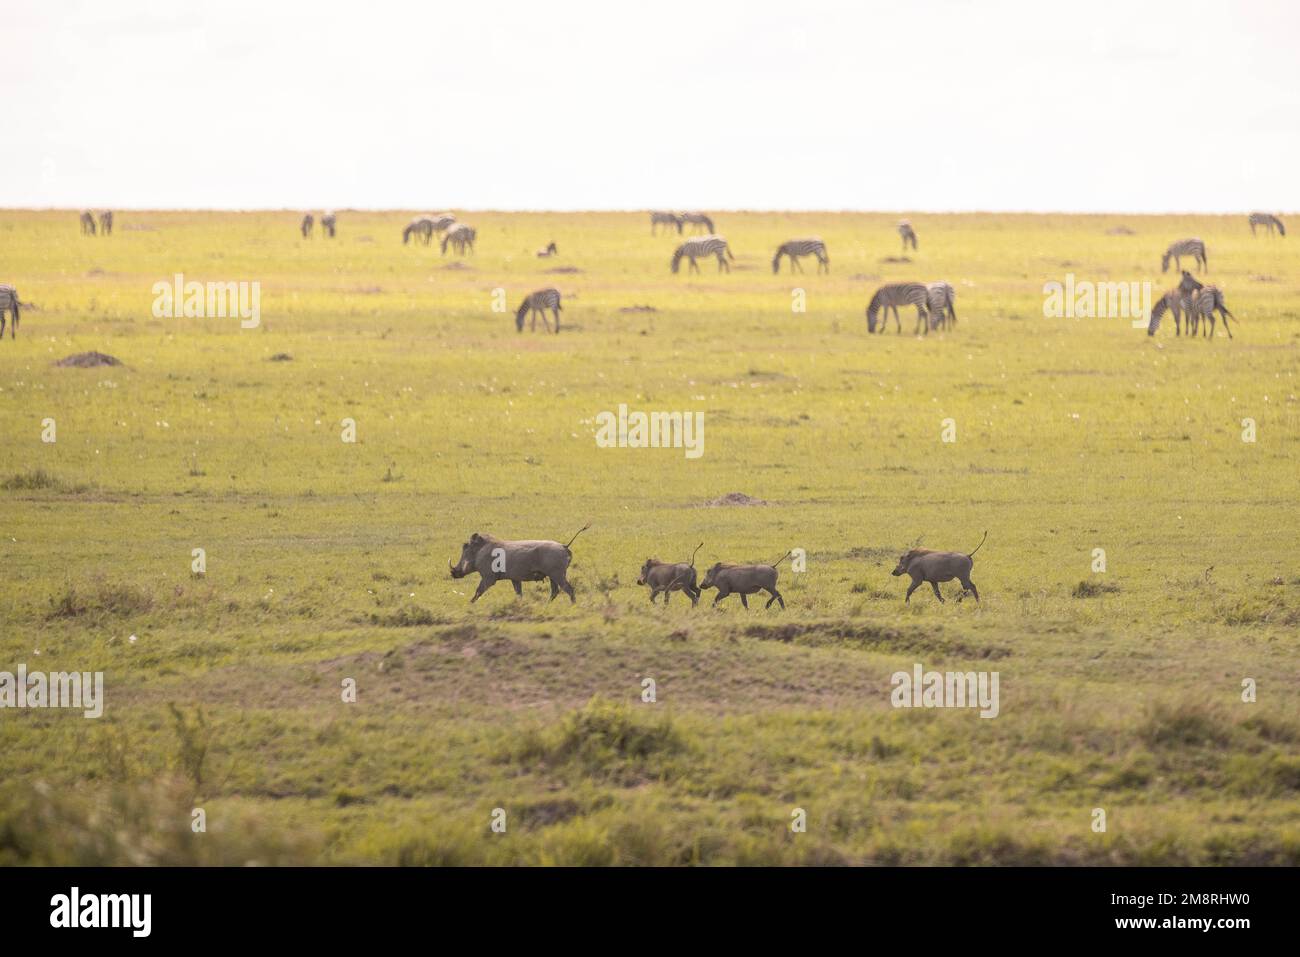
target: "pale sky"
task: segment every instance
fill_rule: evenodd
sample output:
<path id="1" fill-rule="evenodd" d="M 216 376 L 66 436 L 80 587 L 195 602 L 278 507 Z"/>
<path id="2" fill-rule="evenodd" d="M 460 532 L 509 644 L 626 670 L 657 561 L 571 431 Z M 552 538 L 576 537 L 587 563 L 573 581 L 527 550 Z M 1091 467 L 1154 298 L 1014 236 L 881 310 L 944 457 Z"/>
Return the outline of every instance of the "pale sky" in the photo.
<path id="1" fill-rule="evenodd" d="M 1217 212 L 1300 209 L 1300 6 L 1293 0 L 1116 0 L 1061 2 L 670 0 L 484 0 L 336 3 L 325 0 L 0 0 L 0 207 L 605 209 L 684 208 Z"/>

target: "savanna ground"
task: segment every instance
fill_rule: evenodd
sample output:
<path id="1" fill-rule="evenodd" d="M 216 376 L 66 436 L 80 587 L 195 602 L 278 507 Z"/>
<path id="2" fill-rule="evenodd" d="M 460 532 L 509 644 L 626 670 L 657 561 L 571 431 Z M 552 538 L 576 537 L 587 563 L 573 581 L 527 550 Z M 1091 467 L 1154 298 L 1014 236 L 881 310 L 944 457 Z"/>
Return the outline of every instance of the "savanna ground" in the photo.
<path id="1" fill-rule="evenodd" d="M 0 863 L 1077 863 L 1300 864 L 1300 567 L 1296 566 L 1300 340 L 1300 239 L 1252 239 L 1244 217 L 914 216 L 921 248 L 902 264 L 894 214 L 718 214 L 738 258 L 732 274 L 670 275 L 674 237 L 651 237 L 646 214 L 461 214 L 480 228 L 477 254 L 462 261 L 399 240 L 409 213 L 340 212 L 337 240 L 300 239 L 297 214 L 119 212 L 112 238 L 82 238 L 73 212 L 0 212 L 0 276 L 36 306 L 0 345 L 0 669 L 105 671 L 106 712 L 96 721 L 70 711 L 0 711 Z M 1044 319 L 1045 280 L 1174 280 L 1159 273 L 1160 251 L 1186 234 L 1208 241 L 1212 273 L 1240 321 L 1233 341 L 1148 336 L 1125 319 Z M 684 560 L 701 540 L 699 566 L 807 550 L 807 572 L 780 571 L 788 610 L 649 602 L 634 580 L 646 556 Z M 505 583 L 468 605 L 477 577 L 452 581 L 445 565 L 472 531 L 566 540 L 587 521 L 571 570 L 577 606 L 533 583 L 519 601 Z M 867 336 L 862 308 L 879 281 L 945 278 L 957 286 L 959 323 L 950 333 Z M 927 669 L 999 671 L 1002 713 L 892 709 L 889 676 L 920 661 Z M 244 331 L 234 319 L 154 319 L 152 284 L 178 273 L 191 280 L 260 281 L 262 326 Z M 594 417 L 618 408 L 704 411 L 706 451 L 596 448 Z M 941 604 L 888 573 L 908 543 L 969 551 L 990 530 L 972 575 L 984 601 Z M 515 333 L 513 315 L 491 311 L 496 287 L 510 301 L 547 284 L 565 292 L 562 334 Z M 772 276 L 769 257 L 779 241 L 807 233 L 828 241 L 832 275 Z M 61 368 L 54 360 L 91 349 L 118 356 L 121 367 Z M 734 491 L 767 505 L 706 507 Z M 791 311 L 793 286 L 807 290 L 807 312 Z M 207 552 L 206 575 L 191 573 L 193 548 Z M 807 811 L 807 833 L 790 832 L 793 809 Z M 1258 701 L 1241 701 L 1244 678 L 1258 681 Z M 642 702 L 642 679 L 655 680 L 658 703 Z M 491 831 L 493 808 L 506 810 L 506 834 Z M 191 831 L 192 808 L 206 811 L 207 832 Z M 342 419 L 356 420 L 357 442 L 342 442 Z M 57 442 L 41 442 L 44 418 L 56 420 Z M 533 256 L 554 239 L 559 258 Z"/>

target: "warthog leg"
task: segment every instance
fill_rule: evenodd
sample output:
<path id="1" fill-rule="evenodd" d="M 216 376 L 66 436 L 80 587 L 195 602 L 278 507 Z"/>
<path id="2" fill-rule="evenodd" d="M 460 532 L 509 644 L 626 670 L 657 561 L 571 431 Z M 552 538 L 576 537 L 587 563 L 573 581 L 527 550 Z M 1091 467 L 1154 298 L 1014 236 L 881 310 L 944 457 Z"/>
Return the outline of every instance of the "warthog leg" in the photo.
<path id="1" fill-rule="evenodd" d="M 932 588 L 936 597 L 941 603 L 945 602 L 937 582 L 931 581 Z"/>
<path id="2" fill-rule="evenodd" d="M 906 593 L 905 599 L 905 603 L 910 602 L 910 598 L 912 594 L 922 583 L 922 579 L 914 578 Z"/>
<path id="3" fill-rule="evenodd" d="M 517 596 L 522 597 L 522 583 L 518 580 L 512 580 L 512 584 L 515 592 Z"/>
<path id="4" fill-rule="evenodd" d="M 481 578 L 480 582 L 474 594 L 471 599 L 471 603 L 475 602 L 484 593 L 495 583 L 495 579 Z"/>
<path id="5" fill-rule="evenodd" d="M 958 599 L 958 603 L 964 598 L 967 591 L 971 592 L 978 603 L 980 601 L 977 588 L 968 577 L 961 579 L 963 590 L 962 594 Z"/>
<path id="6" fill-rule="evenodd" d="M 559 588 L 554 577 L 550 581 L 551 591 L 549 601 L 553 601 L 559 593 Z"/>
<path id="7" fill-rule="evenodd" d="M 748 609 L 747 597 L 745 593 L 741 592 L 740 597 L 742 604 L 744 608 Z"/>
<path id="8" fill-rule="evenodd" d="M 770 608 L 771 604 L 775 601 L 779 602 L 782 610 L 785 609 L 784 601 L 778 590 L 773 589 L 766 589 L 772 597 L 766 602 L 765 609 Z"/>

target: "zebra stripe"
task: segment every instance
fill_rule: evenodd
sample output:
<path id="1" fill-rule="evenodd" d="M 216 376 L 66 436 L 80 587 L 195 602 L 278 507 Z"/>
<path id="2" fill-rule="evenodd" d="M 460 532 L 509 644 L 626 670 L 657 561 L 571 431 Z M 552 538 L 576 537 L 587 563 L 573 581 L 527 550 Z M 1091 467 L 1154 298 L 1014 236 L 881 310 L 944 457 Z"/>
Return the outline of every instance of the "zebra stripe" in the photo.
<path id="1" fill-rule="evenodd" d="M 1210 338 L 1214 336 L 1216 311 L 1222 315 L 1224 326 L 1229 338 L 1233 338 L 1228 323 L 1229 318 L 1236 319 L 1226 307 L 1222 291 L 1217 286 L 1207 285 L 1191 293 L 1189 306 L 1188 319 L 1189 334 L 1195 335 L 1201 322 L 1208 322 L 1206 333 Z"/>
<path id="2" fill-rule="evenodd" d="M 1284 225 L 1278 216 L 1261 212 L 1252 212 L 1248 219 L 1252 235 L 1256 235 L 1256 226 L 1263 226 L 1267 228 L 1269 235 L 1273 234 L 1275 228 L 1284 238 L 1286 234 Z"/>
<path id="3" fill-rule="evenodd" d="M 1176 267 L 1181 271 L 1181 257 L 1192 257 L 1200 268 L 1208 269 L 1208 259 L 1204 242 L 1198 238 L 1189 238 L 1172 243 L 1165 252 L 1162 259 L 1162 271 L 1168 271 L 1169 262 L 1171 258 L 1175 260 Z"/>
<path id="4" fill-rule="evenodd" d="M 689 224 L 700 229 L 705 233 L 709 235 L 713 235 L 715 230 L 714 223 L 710 217 L 700 212 L 690 212 L 680 214 L 679 219 L 682 224 Z"/>
<path id="5" fill-rule="evenodd" d="M 335 237 L 336 217 L 332 211 L 323 214 L 320 221 L 321 226 L 323 231 L 331 238 Z"/>
<path id="6" fill-rule="evenodd" d="M 680 235 L 683 227 L 682 219 L 676 213 L 664 211 L 651 211 L 652 236 L 656 234 L 659 226 L 671 227 L 675 228 Z"/>
<path id="7" fill-rule="evenodd" d="M 1197 291 L 1203 288 L 1202 284 L 1184 270 L 1179 285 L 1163 294 L 1153 306 L 1148 328 L 1148 335 L 1154 335 L 1158 328 L 1164 313 L 1171 312 L 1174 317 L 1177 335 L 1181 335 L 1180 320 L 1185 314 L 1187 318 L 1187 330 L 1191 335 L 1191 297 Z"/>
<path id="8" fill-rule="evenodd" d="M 304 215 L 300 225 L 301 235 L 305 238 L 311 235 L 314 224 L 314 216 L 309 213 Z"/>
<path id="9" fill-rule="evenodd" d="M 944 280 L 927 284 L 927 307 L 930 313 L 931 327 L 947 329 L 951 325 L 955 325 L 957 318 L 955 312 L 955 288 Z"/>
<path id="10" fill-rule="evenodd" d="M 735 260 L 724 237 L 713 234 L 688 240 L 678 247 L 671 261 L 671 270 L 674 274 L 678 273 L 682 257 L 690 260 L 689 271 L 699 272 L 697 258 L 710 255 L 716 255 L 720 271 L 731 272 L 727 259 Z"/>
<path id="11" fill-rule="evenodd" d="M 898 225 L 897 230 L 902 240 L 903 250 L 906 251 L 909 243 L 914 251 L 917 249 L 917 237 L 915 232 L 909 221 L 903 219 Z"/>
<path id="12" fill-rule="evenodd" d="M 101 231 L 103 235 L 111 235 L 113 224 L 113 213 L 110 209 L 100 212 L 99 222 Z"/>
<path id="13" fill-rule="evenodd" d="M 898 305 L 913 305 L 917 308 L 918 314 L 916 332 L 924 328 L 928 334 L 927 307 L 929 292 L 925 285 L 917 282 L 889 284 L 879 288 L 871 300 L 866 311 L 869 332 L 876 332 L 877 318 L 883 308 L 885 314 L 881 318 L 879 330 L 883 333 L 889 310 L 893 310 L 896 322 L 896 331 L 901 332 L 901 324 L 898 312 Z"/>
<path id="14" fill-rule="evenodd" d="M 426 245 L 430 243 L 433 232 L 433 219 L 424 215 L 411 220 L 403 231 L 403 244 L 407 244 L 413 234 L 423 239 Z"/>
<path id="15" fill-rule="evenodd" d="M 517 311 L 516 318 L 517 331 L 521 332 L 526 318 L 531 312 L 532 316 L 531 331 L 535 331 L 537 314 L 540 314 L 546 331 L 551 330 L 546 315 L 546 310 L 551 310 L 555 319 L 555 333 L 558 334 L 560 328 L 561 294 L 557 289 L 549 288 L 535 291 L 524 299 Z"/>
<path id="16" fill-rule="evenodd" d="M 12 312 L 11 339 L 16 338 L 16 332 L 18 325 L 20 313 L 20 303 L 17 290 L 14 286 L 7 284 L 0 284 L 0 339 L 3 336 L 6 312 Z"/>
<path id="17" fill-rule="evenodd" d="M 80 215 L 80 225 L 82 234 L 96 235 L 96 221 L 94 215 L 89 211 L 83 211 Z"/>
<path id="18" fill-rule="evenodd" d="M 802 273 L 803 269 L 798 261 L 800 257 L 810 255 L 817 256 L 819 274 L 823 268 L 829 273 L 829 261 L 825 244 L 819 237 L 809 237 L 811 238 L 791 240 L 778 247 L 772 263 L 773 273 L 779 273 L 780 258 L 784 255 L 789 257 L 792 273 L 796 269 Z"/>
<path id="19" fill-rule="evenodd" d="M 474 250 L 474 242 L 476 238 L 476 229 L 466 224 L 462 223 L 455 225 L 445 233 L 441 242 L 441 253 L 445 255 L 448 245 L 452 246 L 458 254 L 464 255 L 467 249 L 471 254 Z"/>

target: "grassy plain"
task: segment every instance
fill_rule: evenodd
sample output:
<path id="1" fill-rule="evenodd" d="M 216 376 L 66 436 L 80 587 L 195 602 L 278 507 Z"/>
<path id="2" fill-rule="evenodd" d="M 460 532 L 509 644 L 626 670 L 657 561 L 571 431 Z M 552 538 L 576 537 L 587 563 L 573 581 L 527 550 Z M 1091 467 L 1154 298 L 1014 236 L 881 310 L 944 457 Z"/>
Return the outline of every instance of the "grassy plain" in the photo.
<path id="1" fill-rule="evenodd" d="M 477 254 L 462 261 L 399 240 L 409 213 L 340 212 L 337 240 L 299 239 L 296 213 L 119 212 L 112 238 L 82 238 L 73 212 L 0 211 L 0 276 L 35 305 L 0 354 L 0 668 L 105 671 L 106 714 L 0 710 L 0 863 L 1300 863 L 1300 514 L 1300 240 L 1252 239 L 1243 217 L 914 216 L 921 249 L 903 264 L 892 214 L 717 214 L 738 258 L 732 274 L 670 275 L 671 237 L 652 237 L 645 214 L 461 214 L 480 228 Z M 1043 282 L 1153 280 L 1168 241 L 1200 234 L 1239 324 L 1233 341 L 1148 336 L 1125 319 L 1044 319 Z M 646 556 L 682 559 L 703 539 L 699 560 L 770 560 L 792 547 L 807 549 L 807 573 L 781 572 L 788 611 L 650 603 L 633 582 Z M 576 607 L 533 584 L 518 601 L 506 584 L 467 604 L 477 578 L 451 581 L 445 567 L 471 531 L 564 540 L 590 520 L 575 548 Z M 945 278 L 958 287 L 958 326 L 926 337 L 866 334 L 862 308 L 879 281 Z M 1002 713 L 890 708 L 890 675 L 918 662 L 937 670 L 998 670 Z M 261 283 L 261 327 L 245 331 L 235 319 L 154 319 L 152 284 L 172 277 Z M 706 451 L 596 448 L 595 415 L 618 408 L 704 411 Z M 888 574 L 908 542 L 969 551 L 990 530 L 973 572 L 984 601 L 941 604 Z M 565 292 L 562 334 L 516 334 L 512 315 L 492 311 L 495 288 L 510 301 L 547 284 Z M 832 275 L 773 276 L 769 257 L 779 241 L 809 233 L 827 240 Z M 54 360 L 91 349 L 119 357 L 122 367 L 60 368 Z M 762 507 L 706 507 L 730 491 L 767 501 Z M 193 548 L 207 552 L 206 575 L 191 574 Z M 1242 679 L 1258 681 L 1258 701 L 1242 703 Z M 790 832 L 793 809 L 807 811 L 807 833 Z M 792 287 L 806 289 L 807 312 L 792 312 Z M 356 420 L 357 443 L 341 442 L 342 419 Z M 656 681 L 658 703 L 641 702 L 643 678 Z M 506 833 L 490 830 L 493 808 L 506 810 Z M 57 442 L 41 442 L 44 418 L 56 420 Z M 207 832 L 191 830 L 192 808 L 205 810 Z M 346 678 L 357 681 L 357 702 L 340 700 Z M 534 257 L 552 239 L 560 257 Z"/>

